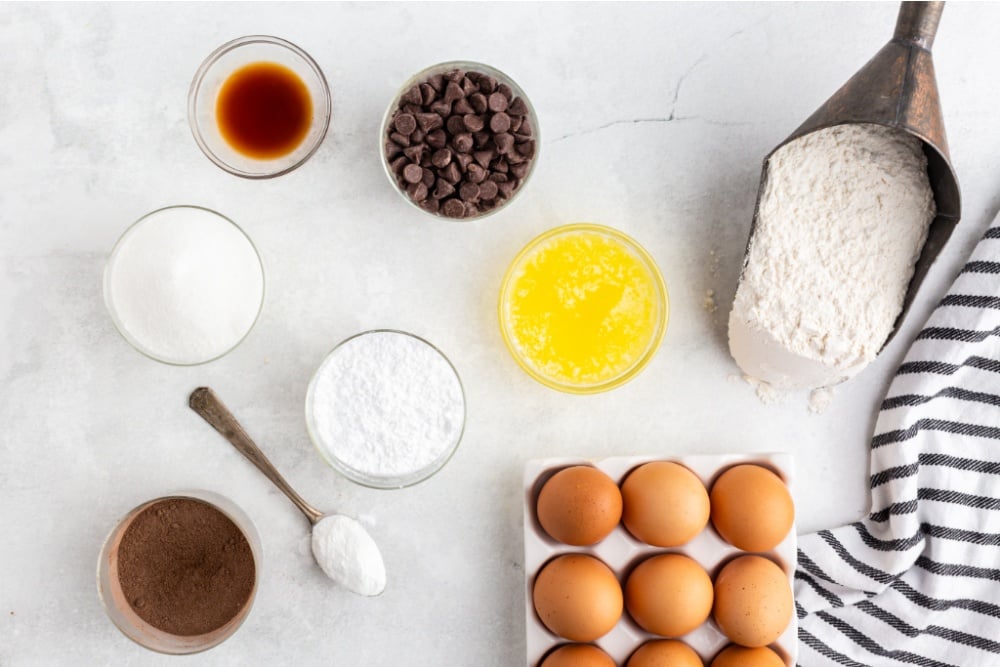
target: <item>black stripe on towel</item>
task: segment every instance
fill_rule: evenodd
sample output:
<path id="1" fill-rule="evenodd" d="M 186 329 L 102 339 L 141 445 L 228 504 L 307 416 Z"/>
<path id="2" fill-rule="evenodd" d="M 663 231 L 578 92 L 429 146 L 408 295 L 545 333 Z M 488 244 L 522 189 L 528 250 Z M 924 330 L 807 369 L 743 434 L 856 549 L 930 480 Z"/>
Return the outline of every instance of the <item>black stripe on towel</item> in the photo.
<path id="1" fill-rule="evenodd" d="M 983 637 L 936 625 L 929 625 L 923 628 L 916 628 L 893 614 L 879 607 L 869 600 L 858 602 L 858 608 L 873 617 L 885 623 L 900 633 L 914 639 L 922 634 L 927 634 L 958 644 L 993 653 L 1000 653 L 1000 643 Z"/>
<path id="2" fill-rule="evenodd" d="M 885 584 L 891 582 L 897 576 L 874 567 L 855 558 L 837 539 L 830 530 L 822 530 L 817 533 L 834 551 L 843 561 L 859 573 L 870 578 L 879 583 Z"/>
<path id="3" fill-rule="evenodd" d="M 1000 227 L 991 227 L 984 234 L 983 238 L 988 239 L 995 239 L 1000 238 Z"/>
<path id="4" fill-rule="evenodd" d="M 951 327 L 929 327 L 922 330 L 915 340 L 938 340 L 957 341 L 971 343 L 981 342 L 1000 333 L 1000 326 L 989 330 L 970 330 Z"/>
<path id="5" fill-rule="evenodd" d="M 805 583 L 821 597 L 829 603 L 833 607 L 843 607 L 844 603 L 840 598 L 822 586 L 810 575 L 805 572 L 800 568 L 797 568 L 793 577 Z"/>
<path id="6" fill-rule="evenodd" d="M 910 477 L 919 471 L 920 466 L 931 466 L 952 468 L 958 470 L 989 474 L 1000 475 L 1000 462 L 958 457 L 940 453 L 923 453 L 918 456 L 918 462 L 900 466 L 891 467 L 871 475 L 870 482 L 872 488 L 876 487 L 894 480 Z"/>
<path id="7" fill-rule="evenodd" d="M 839 631 L 858 645 L 874 655 L 892 659 L 901 662 L 917 665 L 921 667 L 958 667 L 947 663 L 941 662 L 909 652 L 900 650 L 888 650 L 870 638 L 840 619 L 825 612 L 817 612 L 817 616 Z"/>
<path id="8" fill-rule="evenodd" d="M 950 398 L 986 404 L 1000 407 L 1000 396 L 990 393 L 970 391 L 959 387 L 946 387 L 932 395 L 907 394 L 885 399 L 881 406 L 881 410 L 888 410 L 903 406 L 916 406 L 925 404 L 937 398 Z"/>
<path id="9" fill-rule="evenodd" d="M 970 261 L 965 266 L 960 273 L 995 274 L 1000 274 L 1000 262 L 984 261 Z"/>
<path id="10" fill-rule="evenodd" d="M 942 563 L 934 561 L 924 556 L 920 556 L 917 560 L 915 564 L 925 570 L 933 574 L 940 576 L 949 576 L 975 578 L 985 579 L 993 581 L 1000 580 L 1000 570 L 992 568 L 987 568 L 963 564 L 953 563 Z"/>
<path id="11" fill-rule="evenodd" d="M 912 439 L 921 431 L 939 431 L 948 433 L 993 439 L 1000 439 L 1000 428 L 946 420 L 925 418 L 919 420 L 906 429 L 891 431 L 877 435 L 872 438 L 872 447 L 875 448 Z"/>
<path id="12" fill-rule="evenodd" d="M 897 375 L 924 373 L 944 375 L 951 375 L 964 367 L 970 367 L 1000 373 L 1000 361 L 993 360 L 979 356 L 970 356 L 960 364 L 953 364 L 941 361 L 916 361 L 903 363 L 897 371 Z"/>
<path id="13" fill-rule="evenodd" d="M 889 506 L 869 515 L 869 520 L 881 523 L 886 521 L 891 516 L 911 514 L 917 510 L 918 500 L 924 500 L 956 504 L 977 509 L 1000 510 L 1000 498 L 974 495 L 945 489 L 925 488 L 917 489 L 917 499 L 893 503 Z"/>
<path id="14" fill-rule="evenodd" d="M 846 667 L 871 667 L 867 665 L 855 661 L 842 654 L 835 651 L 807 631 L 800 625 L 798 629 L 799 640 L 826 658 Z M 802 665 L 797 665 L 797 667 L 802 667 Z"/>
<path id="15" fill-rule="evenodd" d="M 944 306 L 951 306 L 996 309 L 1000 309 L 1000 297 L 973 295 L 958 294 L 952 295 L 950 294 L 943 298 L 939 305 Z"/>
<path id="16" fill-rule="evenodd" d="M 937 611 L 944 611 L 954 608 L 962 609 L 994 618 L 1000 618 L 1000 606 L 980 600 L 963 598 L 953 599 L 938 599 L 919 592 L 914 589 L 902 579 L 897 579 L 890 584 L 890 588 L 899 593 L 914 604 L 928 610 Z"/>
<path id="17" fill-rule="evenodd" d="M 881 523 L 887 521 L 890 516 L 894 516 L 910 514 L 916 512 L 918 505 L 917 499 L 907 501 L 894 503 L 887 507 L 876 512 L 872 512 L 869 516 L 869 520 Z"/>
<path id="18" fill-rule="evenodd" d="M 816 578 L 836 585 L 836 582 L 828 575 L 800 549 L 799 549 L 797 554 L 798 566 L 810 572 Z"/>

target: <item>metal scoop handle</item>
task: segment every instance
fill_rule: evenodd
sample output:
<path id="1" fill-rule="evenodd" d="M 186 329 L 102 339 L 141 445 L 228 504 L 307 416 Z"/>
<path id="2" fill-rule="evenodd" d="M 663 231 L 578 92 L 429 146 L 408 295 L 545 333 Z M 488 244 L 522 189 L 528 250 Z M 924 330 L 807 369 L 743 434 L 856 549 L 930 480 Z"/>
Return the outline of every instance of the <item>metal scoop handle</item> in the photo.
<path id="1" fill-rule="evenodd" d="M 931 50 L 942 14 L 945 3 L 940 1 L 926 2 L 905 1 L 901 4 L 893 39 L 917 46 L 926 50 Z"/>
<path id="2" fill-rule="evenodd" d="M 305 501 L 286 481 L 246 432 L 234 416 L 209 387 L 201 387 L 194 390 L 189 398 L 189 407 L 199 415 L 222 435 L 242 454 L 252 463 L 280 490 L 284 493 L 309 520 L 313 524 L 317 523 L 324 515 Z"/>

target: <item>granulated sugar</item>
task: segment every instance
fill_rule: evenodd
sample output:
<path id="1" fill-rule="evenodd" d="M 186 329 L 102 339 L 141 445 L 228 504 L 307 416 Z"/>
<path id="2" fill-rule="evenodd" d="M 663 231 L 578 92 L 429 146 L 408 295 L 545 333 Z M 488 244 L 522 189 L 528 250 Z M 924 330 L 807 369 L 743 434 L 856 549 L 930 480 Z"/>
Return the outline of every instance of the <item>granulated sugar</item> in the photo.
<path id="1" fill-rule="evenodd" d="M 460 438 L 464 424 L 465 405 L 462 388 L 455 370 L 440 352 L 419 338 L 401 332 L 375 331 L 351 338 L 334 350 L 317 372 L 307 400 L 307 417 L 317 445 L 326 456 L 335 460 L 366 481 L 404 480 L 442 462 Z"/>
<path id="2" fill-rule="evenodd" d="M 893 328 L 935 210 L 920 141 L 904 132 L 880 126 L 851 124 L 816 131 L 782 147 L 771 158 L 755 231 L 730 318 L 730 350 L 744 373 L 779 388 L 807 388 L 827 386 L 850 378 L 875 358 Z"/>
<path id="3" fill-rule="evenodd" d="M 144 218 L 125 233 L 113 252 L 105 273 L 105 292 L 109 307 L 121 332 L 137 349 L 161 361 L 178 364 L 193 364 L 211 360 L 229 351 L 249 332 L 261 307 L 264 287 L 262 266 L 253 245 L 243 232 L 224 217 L 203 208 L 180 206 L 159 210 Z"/>

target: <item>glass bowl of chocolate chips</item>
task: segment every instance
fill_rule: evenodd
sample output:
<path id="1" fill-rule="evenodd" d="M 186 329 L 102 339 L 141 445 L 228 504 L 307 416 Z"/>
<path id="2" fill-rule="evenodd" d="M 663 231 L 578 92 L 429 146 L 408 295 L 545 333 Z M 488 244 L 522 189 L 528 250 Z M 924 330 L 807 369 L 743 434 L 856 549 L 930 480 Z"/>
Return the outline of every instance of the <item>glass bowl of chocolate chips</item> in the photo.
<path id="1" fill-rule="evenodd" d="M 485 64 L 465 61 L 452 61 L 431 66 L 417 73 L 403 85 L 387 109 L 380 129 L 380 147 L 383 167 L 394 188 L 412 205 L 432 215 L 459 220 L 479 220 L 504 208 L 523 191 L 535 168 L 540 142 L 537 117 L 529 99 L 522 89 L 506 74 Z"/>

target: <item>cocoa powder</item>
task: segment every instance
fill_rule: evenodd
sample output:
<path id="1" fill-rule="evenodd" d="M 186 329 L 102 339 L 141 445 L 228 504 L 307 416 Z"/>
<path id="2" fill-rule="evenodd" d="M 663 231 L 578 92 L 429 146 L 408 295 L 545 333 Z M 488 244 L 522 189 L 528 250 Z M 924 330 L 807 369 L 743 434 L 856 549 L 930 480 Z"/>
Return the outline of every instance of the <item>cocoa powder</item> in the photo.
<path id="1" fill-rule="evenodd" d="M 245 536 L 232 520 L 210 504 L 191 498 L 166 498 L 153 503 L 136 515 L 123 534 L 118 549 L 118 577 L 123 594 L 133 611 L 146 622 L 165 632 L 180 636 L 200 635 L 216 630 L 238 615 L 247 603 L 253 591 L 256 573 L 253 554 Z"/>

